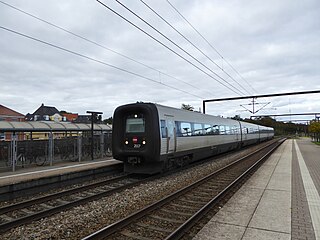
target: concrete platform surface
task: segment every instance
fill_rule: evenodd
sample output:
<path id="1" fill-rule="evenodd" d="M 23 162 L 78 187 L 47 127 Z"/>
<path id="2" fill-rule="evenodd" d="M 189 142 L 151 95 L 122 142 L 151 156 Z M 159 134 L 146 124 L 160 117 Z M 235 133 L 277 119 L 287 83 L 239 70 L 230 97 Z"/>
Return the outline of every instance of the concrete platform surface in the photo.
<path id="1" fill-rule="evenodd" d="M 320 239 L 319 231 L 320 223 L 320 205 L 318 180 L 320 180 L 320 167 L 315 170 L 315 166 L 320 166 L 320 147 L 314 144 L 308 139 L 299 139 L 297 140 L 288 140 L 283 143 L 228 202 L 194 238 L 194 240 L 232 239 L 243 239 L 247 240 L 260 239 Z M 299 146 L 302 147 L 301 153 Z M 308 164 L 311 168 L 307 168 Z"/>
<path id="2" fill-rule="evenodd" d="M 67 162 L 55 164 L 54 166 L 39 166 L 22 169 L 19 169 L 19 171 L 13 172 L 0 172 L 0 186 L 8 185 L 26 181 L 34 180 L 36 179 L 69 173 L 78 172 L 86 170 L 99 168 L 107 166 L 114 164 L 119 163 L 119 161 L 112 159 L 106 159 L 102 160 L 91 161 L 81 162 Z"/>

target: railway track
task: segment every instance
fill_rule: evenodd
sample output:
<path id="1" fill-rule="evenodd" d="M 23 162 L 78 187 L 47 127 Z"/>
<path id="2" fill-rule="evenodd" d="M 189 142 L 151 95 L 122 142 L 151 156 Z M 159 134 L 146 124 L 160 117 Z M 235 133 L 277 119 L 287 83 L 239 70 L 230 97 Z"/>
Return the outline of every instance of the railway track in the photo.
<path id="1" fill-rule="evenodd" d="M 178 239 L 185 235 L 208 211 L 218 204 L 221 200 L 254 171 L 259 167 L 262 163 L 284 140 L 279 140 L 268 145 L 264 148 L 256 151 L 249 155 L 238 160 L 215 172 L 184 188 L 154 203 L 131 215 L 103 228 L 96 232 L 84 238 L 85 240 L 100 239 L 138 239 L 142 240 L 151 239 Z"/>
<path id="2" fill-rule="evenodd" d="M 41 197 L 17 203 L 0 208 L 0 233 L 4 233 L 10 229 L 51 215 L 62 211 L 109 195 L 127 188 L 133 187 L 146 181 L 147 179 L 140 180 L 136 178 L 132 178 L 129 174 L 120 176 L 79 187 L 67 190 Z"/>

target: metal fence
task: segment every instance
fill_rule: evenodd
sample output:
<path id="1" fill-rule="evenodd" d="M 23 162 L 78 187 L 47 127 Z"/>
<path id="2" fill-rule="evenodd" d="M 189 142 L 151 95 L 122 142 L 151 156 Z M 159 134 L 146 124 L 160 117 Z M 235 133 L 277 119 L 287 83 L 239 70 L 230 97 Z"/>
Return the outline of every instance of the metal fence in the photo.
<path id="1" fill-rule="evenodd" d="M 55 133 L 49 133 L 48 139 L 42 140 L 27 140 L 19 141 L 16 135 L 12 135 L 11 141 L 0 141 L 0 169 L 5 170 L 10 170 L 14 171 L 18 168 L 22 168 L 30 166 L 35 166 L 52 165 L 57 162 L 78 161 L 78 162 L 92 159 L 91 140 L 91 136 L 85 132 L 82 134 L 76 134 L 76 136 L 72 136 L 61 138 L 56 138 Z M 111 149 L 111 132 L 102 132 L 94 135 L 93 142 L 93 157 L 96 159 L 112 156 Z"/>
<path id="2" fill-rule="evenodd" d="M 312 141 L 316 142 L 320 142 L 320 133 L 311 133 L 310 135 L 312 139 Z"/>

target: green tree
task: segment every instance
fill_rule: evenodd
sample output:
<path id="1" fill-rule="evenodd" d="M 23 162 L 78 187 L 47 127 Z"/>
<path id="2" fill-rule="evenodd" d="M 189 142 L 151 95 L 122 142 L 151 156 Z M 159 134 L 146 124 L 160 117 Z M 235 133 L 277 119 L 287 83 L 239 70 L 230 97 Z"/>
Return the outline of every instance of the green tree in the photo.
<path id="1" fill-rule="evenodd" d="M 104 119 L 103 122 L 103 123 L 112 125 L 113 121 L 113 117 L 109 117 L 108 119 Z"/>
<path id="2" fill-rule="evenodd" d="M 188 104 L 183 104 L 182 102 L 181 109 L 182 109 L 190 111 L 194 111 L 194 107 Z"/>
<path id="3" fill-rule="evenodd" d="M 243 121 L 265 126 L 272 127 L 273 127 L 275 131 L 275 135 L 286 135 L 307 134 L 308 132 L 308 130 L 307 125 L 303 124 L 286 123 L 278 121 L 269 117 L 261 117 L 254 120 L 252 119 L 246 119 Z"/>
<path id="4" fill-rule="evenodd" d="M 231 119 L 238 120 L 238 121 L 242 121 L 243 119 L 239 116 L 241 115 L 236 115 L 233 117 L 231 117 Z"/>
<path id="5" fill-rule="evenodd" d="M 310 124 L 309 128 L 309 132 L 312 133 L 312 138 L 313 136 L 314 141 L 319 142 L 320 142 L 320 122 L 316 121 L 312 121 Z"/>

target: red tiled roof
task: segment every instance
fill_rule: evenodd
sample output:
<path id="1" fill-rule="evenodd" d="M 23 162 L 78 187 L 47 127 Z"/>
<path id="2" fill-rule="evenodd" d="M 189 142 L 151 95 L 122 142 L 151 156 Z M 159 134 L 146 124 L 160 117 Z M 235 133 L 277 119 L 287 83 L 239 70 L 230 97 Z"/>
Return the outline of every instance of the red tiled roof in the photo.
<path id="1" fill-rule="evenodd" d="M 74 113 L 62 113 L 62 116 L 64 116 L 68 119 L 67 120 L 71 122 L 77 119 L 78 118 L 78 114 Z"/>
<path id="2" fill-rule="evenodd" d="M 15 111 L 0 104 L 0 116 L 15 116 L 24 117 L 24 115 Z"/>

